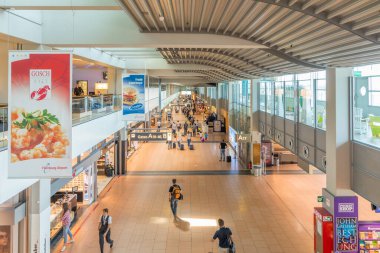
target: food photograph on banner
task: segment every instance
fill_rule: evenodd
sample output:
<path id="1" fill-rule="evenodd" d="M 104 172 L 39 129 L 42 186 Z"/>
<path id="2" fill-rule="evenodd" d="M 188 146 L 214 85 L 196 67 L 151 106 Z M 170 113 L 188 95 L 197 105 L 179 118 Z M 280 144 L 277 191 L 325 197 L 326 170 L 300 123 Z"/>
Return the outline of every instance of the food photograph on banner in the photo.
<path id="1" fill-rule="evenodd" d="M 123 115 L 125 120 L 130 121 L 145 121 L 145 75 L 131 75 L 123 77 Z"/>
<path id="2" fill-rule="evenodd" d="M 9 58 L 9 105 L 8 112 L 11 118 L 9 122 L 9 136 L 8 151 L 10 149 L 8 178 L 49 178 L 72 177 L 71 158 L 71 136 L 72 126 L 71 93 L 72 58 L 71 53 L 63 52 L 13 51 L 9 51 Z"/>

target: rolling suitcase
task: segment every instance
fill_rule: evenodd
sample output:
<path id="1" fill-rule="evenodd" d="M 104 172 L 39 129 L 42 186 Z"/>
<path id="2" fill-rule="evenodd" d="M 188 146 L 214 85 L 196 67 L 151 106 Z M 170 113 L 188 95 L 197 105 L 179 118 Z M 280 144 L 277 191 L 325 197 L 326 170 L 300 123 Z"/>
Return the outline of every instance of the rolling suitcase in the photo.
<path id="1" fill-rule="evenodd" d="M 189 144 L 191 145 L 189 146 L 190 150 L 194 150 L 194 148 L 193 144 Z"/>
<path id="2" fill-rule="evenodd" d="M 184 150 L 184 144 L 181 144 L 180 149 L 180 150 Z"/>
<path id="3" fill-rule="evenodd" d="M 227 162 L 230 163 L 231 161 L 231 156 L 227 156 Z"/>
<path id="4" fill-rule="evenodd" d="M 172 146 L 173 144 L 173 149 L 177 148 L 176 147 L 176 143 L 174 141 L 173 143 Z"/>

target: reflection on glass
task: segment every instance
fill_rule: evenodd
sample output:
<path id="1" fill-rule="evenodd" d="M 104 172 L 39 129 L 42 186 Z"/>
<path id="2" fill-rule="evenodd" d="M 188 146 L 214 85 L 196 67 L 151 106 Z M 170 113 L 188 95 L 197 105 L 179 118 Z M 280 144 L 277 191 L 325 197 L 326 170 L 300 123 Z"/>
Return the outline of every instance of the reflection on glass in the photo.
<path id="1" fill-rule="evenodd" d="M 310 126 L 314 127 L 314 99 L 313 88 L 311 80 L 302 80 L 304 81 L 299 81 L 299 122 Z"/>
<path id="2" fill-rule="evenodd" d="M 285 84 L 285 118 L 290 120 L 294 121 L 295 109 L 294 111 L 295 105 L 295 100 L 294 102 L 295 95 L 295 91 L 294 86 L 295 86 L 293 81 L 286 81 Z"/>
<path id="3" fill-rule="evenodd" d="M 275 115 L 282 117 L 284 117 L 284 107 L 285 109 L 284 100 L 284 82 L 275 82 Z"/>
<path id="4" fill-rule="evenodd" d="M 320 80 L 316 80 L 316 126 L 317 128 L 325 130 L 326 128 L 326 82 L 325 78 Z"/>

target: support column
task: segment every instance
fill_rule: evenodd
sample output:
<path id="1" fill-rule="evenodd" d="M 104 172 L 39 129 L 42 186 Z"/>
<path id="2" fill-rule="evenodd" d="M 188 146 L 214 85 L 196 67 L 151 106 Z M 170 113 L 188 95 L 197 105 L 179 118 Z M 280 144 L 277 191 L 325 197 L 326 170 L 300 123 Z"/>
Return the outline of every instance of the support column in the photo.
<path id="1" fill-rule="evenodd" d="M 259 83 L 260 79 L 254 79 L 252 80 L 251 81 L 251 88 L 250 86 L 251 94 L 250 105 L 251 113 L 250 130 L 252 137 L 251 148 L 250 161 L 252 161 L 253 166 L 258 165 L 262 162 L 260 162 L 261 150 L 261 134 L 259 131 Z"/>
<path id="2" fill-rule="evenodd" d="M 33 253 L 50 253 L 50 203 L 51 181 L 50 179 L 41 179 L 36 183 L 31 186 L 28 191 L 29 199 L 28 203 L 29 217 L 29 232 L 28 230 L 29 238 L 29 243 L 28 252 Z"/>
<path id="3" fill-rule="evenodd" d="M 127 133 L 126 128 L 124 128 L 120 130 L 121 151 L 121 175 L 126 175 L 127 167 L 127 152 L 128 148 L 127 143 Z"/>
<path id="4" fill-rule="evenodd" d="M 327 165 L 326 171 L 327 175 L 327 190 L 332 194 L 336 196 L 348 196 L 353 195 L 351 188 L 351 163 L 350 140 L 350 135 L 349 98 L 350 94 L 349 83 L 349 77 L 352 76 L 352 68 L 328 68 L 326 73 L 327 83 L 327 90 L 326 131 L 326 143 Z"/>

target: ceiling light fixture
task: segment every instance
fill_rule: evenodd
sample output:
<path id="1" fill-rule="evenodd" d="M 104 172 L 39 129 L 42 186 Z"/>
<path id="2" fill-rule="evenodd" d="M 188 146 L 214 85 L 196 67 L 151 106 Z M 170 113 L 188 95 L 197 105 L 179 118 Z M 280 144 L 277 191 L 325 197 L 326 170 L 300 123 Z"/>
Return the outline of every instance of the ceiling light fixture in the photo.
<path id="1" fill-rule="evenodd" d="M 164 22 L 165 19 L 164 16 L 159 16 L 159 20 L 162 22 Z"/>

